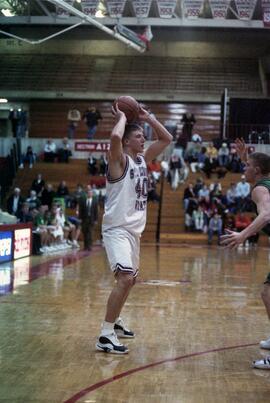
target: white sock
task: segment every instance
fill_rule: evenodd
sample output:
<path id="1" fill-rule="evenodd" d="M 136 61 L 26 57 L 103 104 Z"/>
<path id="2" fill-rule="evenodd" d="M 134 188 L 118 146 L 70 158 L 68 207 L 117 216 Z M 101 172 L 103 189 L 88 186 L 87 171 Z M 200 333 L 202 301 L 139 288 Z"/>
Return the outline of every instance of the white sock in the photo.
<path id="1" fill-rule="evenodd" d="M 114 323 L 104 321 L 102 324 L 101 333 L 101 335 L 107 335 L 113 333 L 114 333 Z"/>

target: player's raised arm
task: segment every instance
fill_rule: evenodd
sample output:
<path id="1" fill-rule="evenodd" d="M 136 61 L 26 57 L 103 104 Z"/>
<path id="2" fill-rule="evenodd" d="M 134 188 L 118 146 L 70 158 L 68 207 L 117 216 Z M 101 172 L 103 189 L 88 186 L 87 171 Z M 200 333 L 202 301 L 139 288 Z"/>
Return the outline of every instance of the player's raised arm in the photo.
<path id="1" fill-rule="evenodd" d="M 113 179 L 119 178 L 122 174 L 125 164 L 125 159 L 123 151 L 122 141 L 125 129 L 126 122 L 127 120 L 125 114 L 121 111 L 120 111 L 116 103 L 116 107 L 112 107 L 112 112 L 115 118 L 116 123 L 112 130 L 110 138 L 110 149 L 108 153 L 108 169 L 110 177 Z"/>
<path id="2" fill-rule="evenodd" d="M 172 136 L 167 130 L 156 118 L 152 116 L 145 110 L 141 106 L 140 110 L 139 115 L 140 122 L 141 121 L 147 122 L 153 129 L 158 139 L 152 144 L 148 148 L 145 153 L 145 159 L 147 163 L 150 162 L 163 152 L 163 151 L 172 141 Z"/>
<path id="3" fill-rule="evenodd" d="M 240 158 L 242 162 L 246 162 L 247 160 L 247 155 L 248 155 L 247 151 L 247 147 L 242 137 L 241 139 L 237 138 L 235 142 L 236 148 L 237 153 Z"/>

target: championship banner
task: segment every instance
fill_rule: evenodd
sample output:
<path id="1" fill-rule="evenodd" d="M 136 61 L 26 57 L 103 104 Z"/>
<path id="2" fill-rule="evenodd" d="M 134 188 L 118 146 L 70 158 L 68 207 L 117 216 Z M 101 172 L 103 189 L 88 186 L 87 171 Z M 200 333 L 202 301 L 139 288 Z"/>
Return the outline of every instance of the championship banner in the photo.
<path id="1" fill-rule="evenodd" d="M 157 1 L 159 16 L 162 18 L 172 18 L 173 15 L 176 7 L 177 1 L 177 0 L 174 1 L 158 0 Z"/>
<path id="2" fill-rule="evenodd" d="M 236 7 L 238 15 L 241 20 L 249 20 L 252 18 L 255 8 L 257 1 L 258 0 L 235 0 Z"/>
<path id="3" fill-rule="evenodd" d="M 99 2 L 99 0 L 81 0 L 81 5 L 83 13 L 89 16 L 95 17 L 97 10 Z"/>
<path id="4" fill-rule="evenodd" d="M 110 147 L 110 143 L 108 142 L 88 142 L 82 141 L 80 142 L 76 141 L 75 144 L 75 151 L 85 151 L 90 152 L 94 151 L 99 152 L 104 152 L 108 151 Z"/>
<path id="5" fill-rule="evenodd" d="M 146 1 L 133 1 L 131 2 L 133 7 L 134 12 L 137 18 L 146 18 L 148 17 L 152 1 L 153 0 L 150 0 Z"/>
<path id="6" fill-rule="evenodd" d="M 198 18 L 200 13 L 201 12 L 204 0 L 183 0 L 183 5 L 184 17 L 187 18 Z"/>
<path id="7" fill-rule="evenodd" d="M 261 0 L 261 3 L 263 15 L 263 22 L 265 27 L 270 27 L 270 0 Z"/>
<path id="8" fill-rule="evenodd" d="M 62 18 L 68 18 L 70 15 L 68 11 L 63 9 L 64 8 L 58 7 L 56 7 L 56 13 L 57 17 Z M 65 0 L 66 3 L 72 6 L 74 2 L 74 0 Z"/>
<path id="9" fill-rule="evenodd" d="M 107 0 L 106 2 L 109 15 L 113 18 L 121 18 L 123 14 L 124 9 L 126 2 L 126 0 Z"/>
<path id="10" fill-rule="evenodd" d="M 230 0 L 209 0 L 210 6 L 212 13 L 214 19 L 226 19 L 226 17 L 228 9 L 230 2 Z"/>

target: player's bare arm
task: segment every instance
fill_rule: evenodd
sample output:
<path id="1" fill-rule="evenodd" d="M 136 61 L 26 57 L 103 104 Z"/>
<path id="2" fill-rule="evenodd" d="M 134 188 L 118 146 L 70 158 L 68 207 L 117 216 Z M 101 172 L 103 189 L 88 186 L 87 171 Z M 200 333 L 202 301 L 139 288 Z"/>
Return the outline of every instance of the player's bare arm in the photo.
<path id="1" fill-rule="evenodd" d="M 243 139 L 242 138 L 240 139 L 237 138 L 235 142 L 236 148 L 237 153 L 240 158 L 242 162 L 246 162 L 247 161 L 247 157 L 248 153 L 247 152 L 247 148 L 245 143 Z"/>
<path id="2" fill-rule="evenodd" d="M 172 141 L 172 136 L 162 124 L 154 117 L 150 115 L 147 111 L 142 108 L 140 108 L 139 118 L 140 120 L 148 123 L 153 129 L 158 139 L 152 144 L 148 148 L 145 153 L 145 157 L 146 163 L 150 162 L 163 152 L 163 151 Z"/>
<path id="3" fill-rule="evenodd" d="M 252 193 L 252 199 L 257 207 L 258 215 L 254 221 L 246 228 L 240 232 L 236 232 L 227 230 L 225 235 L 221 237 L 221 244 L 229 248 L 234 248 L 245 241 L 248 238 L 259 231 L 270 222 L 270 197 L 269 190 L 262 186 L 257 186 Z"/>
<path id="4" fill-rule="evenodd" d="M 120 110 L 116 104 L 115 108 L 112 106 L 112 112 L 115 118 L 116 123 L 111 133 L 110 140 L 110 149 L 108 153 L 108 168 L 109 174 L 112 179 L 116 179 L 120 177 L 123 173 L 125 166 L 126 161 L 125 156 L 123 151 L 122 140 L 124 134 L 126 122 L 127 120 L 125 114 Z"/>

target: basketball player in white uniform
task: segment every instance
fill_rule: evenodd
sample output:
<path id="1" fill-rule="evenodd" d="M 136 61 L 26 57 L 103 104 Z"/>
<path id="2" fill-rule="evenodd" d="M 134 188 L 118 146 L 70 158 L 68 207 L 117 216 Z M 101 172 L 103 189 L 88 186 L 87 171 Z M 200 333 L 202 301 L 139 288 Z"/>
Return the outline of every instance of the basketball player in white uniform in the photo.
<path id="1" fill-rule="evenodd" d="M 117 108 L 112 109 L 116 122 L 110 137 L 110 150 L 108 154 L 108 166 L 106 198 L 102 229 L 105 248 L 111 269 L 115 275 L 116 283 L 108 299 L 105 319 L 102 324 L 101 333 L 96 344 L 97 350 L 119 354 L 128 354 L 128 348 L 119 342 L 118 337 L 133 338 L 135 333 L 126 328 L 123 321 L 120 317 L 120 313 L 138 274 L 140 246 L 140 237 L 146 222 L 147 194 L 148 189 L 147 164 L 159 155 L 172 142 L 172 137 L 165 127 L 141 107 L 138 120 L 150 124 L 158 139 L 144 152 L 144 134 L 142 128 L 137 124 L 126 125 L 127 121 L 125 114 Z"/>

